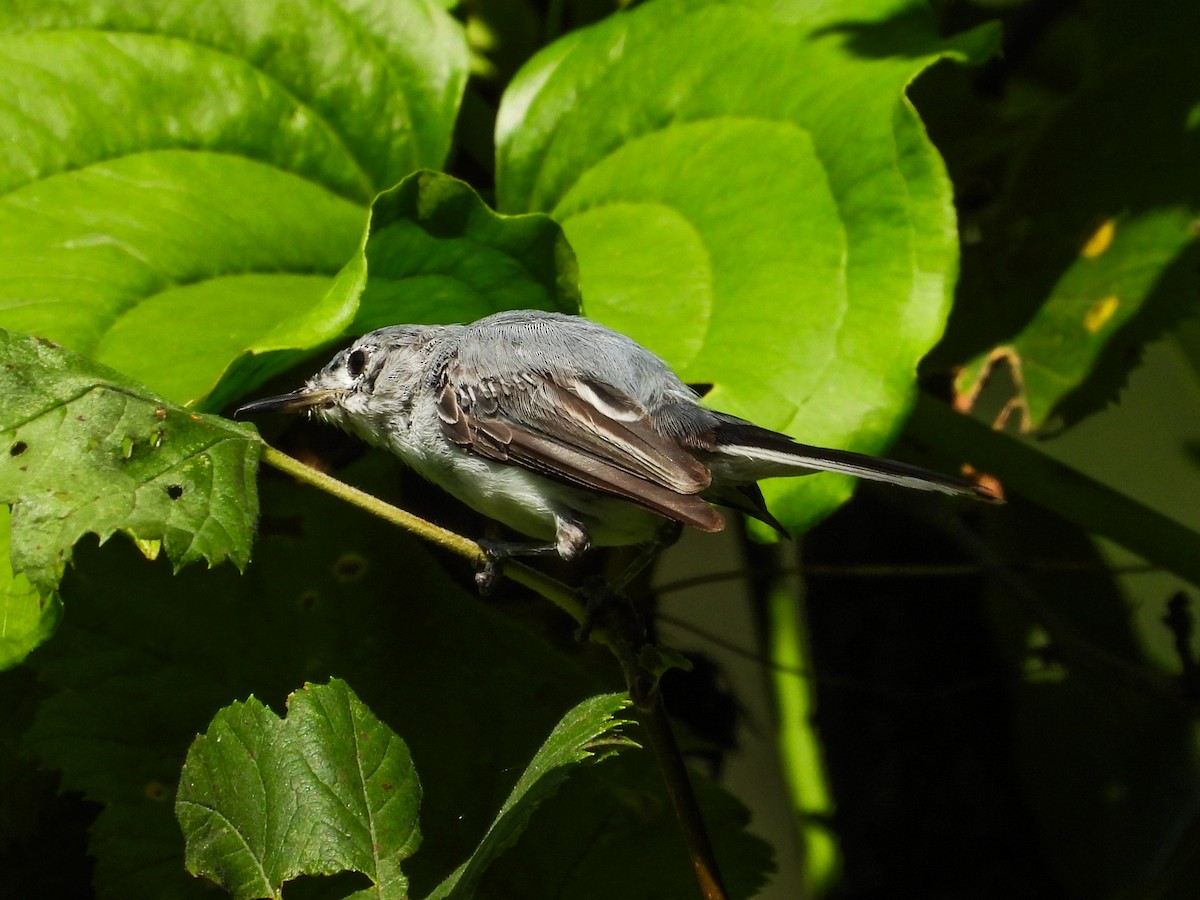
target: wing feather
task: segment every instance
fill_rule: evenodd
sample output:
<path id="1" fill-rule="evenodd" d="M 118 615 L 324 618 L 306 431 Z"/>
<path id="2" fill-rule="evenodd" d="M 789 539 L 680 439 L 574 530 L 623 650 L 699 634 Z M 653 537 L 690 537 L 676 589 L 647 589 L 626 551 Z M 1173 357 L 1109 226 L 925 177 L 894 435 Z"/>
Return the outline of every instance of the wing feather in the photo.
<path id="1" fill-rule="evenodd" d="M 452 362 L 444 369 L 437 408 L 444 436 L 484 457 L 518 465 L 554 479 L 626 499 L 667 518 L 710 532 L 723 528 L 723 517 L 699 495 L 712 483 L 710 469 L 677 442 L 655 431 L 644 408 L 608 384 L 573 382 L 562 385 L 535 371 L 501 381 L 474 382 Z"/>

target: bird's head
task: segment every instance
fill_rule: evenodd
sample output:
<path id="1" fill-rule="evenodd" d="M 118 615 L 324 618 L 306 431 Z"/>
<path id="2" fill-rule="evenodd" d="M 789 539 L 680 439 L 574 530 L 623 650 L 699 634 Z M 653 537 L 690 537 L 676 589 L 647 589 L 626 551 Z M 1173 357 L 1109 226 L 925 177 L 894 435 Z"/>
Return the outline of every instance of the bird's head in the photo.
<path id="1" fill-rule="evenodd" d="M 428 371 L 429 358 L 441 328 L 428 326 L 399 325 L 380 329 L 364 335 L 339 352 L 297 391 L 247 403 L 238 409 L 236 415 L 268 411 L 304 412 L 358 435 L 373 444 L 385 444 L 388 434 L 409 426 L 413 404 Z"/>

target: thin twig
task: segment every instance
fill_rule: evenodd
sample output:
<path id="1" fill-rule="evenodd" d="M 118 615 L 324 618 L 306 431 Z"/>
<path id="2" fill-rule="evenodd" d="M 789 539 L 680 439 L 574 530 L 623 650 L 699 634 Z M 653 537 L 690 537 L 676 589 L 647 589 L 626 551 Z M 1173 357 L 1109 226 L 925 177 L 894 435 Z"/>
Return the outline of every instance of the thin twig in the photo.
<path id="1" fill-rule="evenodd" d="M 702 896 L 706 900 L 725 900 L 726 894 L 708 834 L 703 822 L 687 770 L 676 742 L 660 695 L 656 692 L 649 708 L 642 709 L 642 720 L 661 771 L 687 847 Z"/>
<path id="2" fill-rule="evenodd" d="M 668 623 L 722 649 L 731 654 L 759 665 L 771 672 L 805 679 L 814 684 L 886 697 L 916 699 L 949 697 L 976 690 L 994 680 L 990 678 L 978 678 L 960 681 L 937 688 L 923 687 L 910 689 L 875 684 L 858 677 L 827 675 L 816 675 L 810 669 L 781 663 L 760 652 L 734 643 L 712 632 L 697 626 L 683 618 L 659 611 L 655 614 L 659 621 Z"/>
<path id="3" fill-rule="evenodd" d="M 989 579 L 1020 605 L 1045 631 L 1056 648 L 1069 660 L 1078 664 L 1090 664 L 1119 676 L 1130 686 L 1152 696 L 1164 698 L 1195 715 L 1195 710 L 1180 693 L 1171 679 L 1154 670 L 1136 665 L 1083 636 L 1070 621 L 1044 602 L 1031 584 L 1020 574 L 1010 568 L 993 548 L 956 518 L 941 511 L 930 515 L 928 520 L 954 541 L 964 550 L 979 561 Z"/>
<path id="4" fill-rule="evenodd" d="M 928 577 L 953 577 L 979 575 L 987 571 L 986 567 L 976 563 L 955 564 L 872 564 L 838 565 L 815 564 L 790 567 L 780 570 L 780 574 L 807 577 L 855 577 L 859 578 Z M 1087 561 L 1057 560 L 1035 560 L 1013 568 L 1018 571 L 1081 573 L 1103 572 L 1111 575 L 1149 574 L 1163 571 L 1162 567 L 1147 563 L 1135 563 L 1120 565 L 1108 565 Z M 744 568 L 678 579 L 655 587 L 654 592 L 657 596 L 724 581 L 736 580 L 767 573 Z"/>

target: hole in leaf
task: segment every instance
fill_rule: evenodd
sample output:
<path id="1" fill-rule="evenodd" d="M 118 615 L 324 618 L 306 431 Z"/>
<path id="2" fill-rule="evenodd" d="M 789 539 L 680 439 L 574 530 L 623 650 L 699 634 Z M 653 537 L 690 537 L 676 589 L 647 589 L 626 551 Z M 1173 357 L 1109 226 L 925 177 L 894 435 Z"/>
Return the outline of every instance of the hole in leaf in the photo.
<path id="1" fill-rule="evenodd" d="M 302 611 L 306 612 L 310 612 L 316 608 L 319 602 L 319 595 L 315 590 L 310 590 L 302 593 L 299 598 L 298 603 Z"/>
<path id="2" fill-rule="evenodd" d="M 167 486 L 166 491 L 171 500 L 178 500 L 183 495 L 184 491 L 183 487 L 180 485 L 174 484 Z"/>
<path id="3" fill-rule="evenodd" d="M 345 583 L 356 581 L 362 577 L 367 567 L 367 559 L 359 554 L 351 552 L 341 555 L 335 562 L 333 568 L 334 577 L 340 582 Z"/>
<path id="4" fill-rule="evenodd" d="M 12 444 L 10 451 L 10 455 L 15 457 L 24 453 L 29 448 L 26 442 L 18 440 Z"/>

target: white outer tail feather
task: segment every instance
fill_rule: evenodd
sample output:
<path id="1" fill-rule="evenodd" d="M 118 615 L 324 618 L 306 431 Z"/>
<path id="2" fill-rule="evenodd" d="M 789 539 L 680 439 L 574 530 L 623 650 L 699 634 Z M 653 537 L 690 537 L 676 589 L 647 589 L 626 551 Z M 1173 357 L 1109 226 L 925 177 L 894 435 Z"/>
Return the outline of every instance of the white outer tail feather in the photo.
<path id="1" fill-rule="evenodd" d="M 753 479 L 801 474 L 795 470 L 822 471 L 848 475 L 863 479 L 877 481 L 914 489 L 938 492 L 951 495 L 979 495 L 979 488 L 971 483 L 890 460 L 882 460 L 846 451 L 829 451 L 829 455 L 816 455 L 808 451 L 815 450 L 800 444 L 793 450 L 776 449 L 753 445 L 726 444 L 714 449 L 721 455 L 743 459 L 759 465 L 735 466 Z"/>

